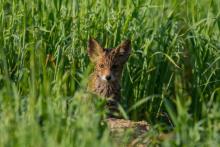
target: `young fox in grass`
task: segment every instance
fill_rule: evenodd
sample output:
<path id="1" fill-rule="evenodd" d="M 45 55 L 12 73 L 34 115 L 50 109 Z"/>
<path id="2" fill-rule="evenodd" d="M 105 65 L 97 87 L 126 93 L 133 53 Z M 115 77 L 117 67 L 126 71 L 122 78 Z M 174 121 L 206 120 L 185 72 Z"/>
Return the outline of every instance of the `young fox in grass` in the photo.
<path id="1" fill-rule="evenodd" d="M 99 43 L 95 40 L 93 39 L 89 39 L 88 46 L 88 54 L 90 58 L 90 59 L 95 65 L 95 69 L 93 73 L 91 75 L 90 80 L 88 85 L 88 89 L 92 92 L 96 93 L 98 95 L 106 98 L 107 100 L 107 108 L 108 108 L 110 112 L 110 116 L 114 116 L 113 112 L 114 113 L 117 112 L 117 105 L 119 101 L 121 96 L 120 93 L 120 81 L 123 68 L 123 66 L 126 62 L 127 61 L 131 51 L 131 44 L 129 40 L 127 40 L 120 44 L 118 47 L 114 48 L 105 48 L 101 47 Z"/>

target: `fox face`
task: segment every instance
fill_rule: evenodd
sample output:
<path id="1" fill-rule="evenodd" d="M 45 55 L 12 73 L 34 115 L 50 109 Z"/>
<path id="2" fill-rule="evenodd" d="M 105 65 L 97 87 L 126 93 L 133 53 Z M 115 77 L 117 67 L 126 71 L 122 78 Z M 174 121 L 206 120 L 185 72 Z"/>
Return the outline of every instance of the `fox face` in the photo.
<path id="1" fill-rule="evenodd" d="M 95 65 L 95 72 L 97 76 L 101 81 L 108 82 L 112 82 L 120 80 L 121 75 L 123 67 L 123 66 L 128 59 L 131 49 L 131 44 L 129 40 L 127 40 L 120 44 L 118 47 L 114 48 L 103 48 L 96 40 L 92 39 L 90 39 L 88 43 L 88 54 L 90 58 L 90 59 Z"/>

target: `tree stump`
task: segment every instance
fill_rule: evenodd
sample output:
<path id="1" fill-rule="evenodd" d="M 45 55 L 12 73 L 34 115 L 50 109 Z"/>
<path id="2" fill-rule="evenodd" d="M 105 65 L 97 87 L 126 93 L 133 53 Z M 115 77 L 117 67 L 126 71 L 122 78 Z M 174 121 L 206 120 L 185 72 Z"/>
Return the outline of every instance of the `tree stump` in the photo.
<path id="1" fill-rule="evenodd" d="M 111 134 L 111 136 L 113 140 L 117 145 L 123 146 L 134 147 L 132 146 L 139 147 L 145 146 L 149 143 L 149 139 L 147 139 L 146 134 L 150 128 L 150 125 L 145 121 L 134 121 L 122 119 L 112 118 L 107 118 L 106 121 Z"/>

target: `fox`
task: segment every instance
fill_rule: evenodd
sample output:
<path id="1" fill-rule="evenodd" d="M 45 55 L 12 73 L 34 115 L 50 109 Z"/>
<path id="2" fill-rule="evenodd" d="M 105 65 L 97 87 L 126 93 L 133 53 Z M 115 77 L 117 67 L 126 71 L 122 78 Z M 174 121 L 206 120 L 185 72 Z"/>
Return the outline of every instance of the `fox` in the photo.
<path id="1" fill-rule="evenodd" d="M 88 88 L 89 91 L 107 99 L 107 107 L 109 111 L 109 116 L 119 115 L 118 112 L 118 105 L 120 101 L 121 97 L 121 92 L 120 94 L 121 86 L 120 86 L 122 71 L 123 71 L 123 67 L 127 61 L 131 53 L 131 42 L 130 40 L 126 40 L 124 41 L 116 47 L 112 48 L 103 48 L 95 39 L 91 38 L 90 38 L 88 42 L 88 46 L 87 50 L 90 60 L 95 66 L 94 65 L 94 70 L 91 74 L 89 79 Z"/>

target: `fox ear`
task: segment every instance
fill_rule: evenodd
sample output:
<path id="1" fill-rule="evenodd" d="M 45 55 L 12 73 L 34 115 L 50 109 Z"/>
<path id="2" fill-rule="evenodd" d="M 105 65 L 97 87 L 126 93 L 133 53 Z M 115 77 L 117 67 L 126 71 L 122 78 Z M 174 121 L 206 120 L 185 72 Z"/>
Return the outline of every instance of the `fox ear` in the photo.
<path id="1" fill-rule="evenodd" d="M 126 61 L 128 58 L 131 52 L 131 41 L 129 40 L 127 40 L 123 42 L 116 48 L 116 52 L 118 56 L 122 58 L 123 61 Z"/>
<path id="2" fill-rule="evenodd" d="M 88 42 L 88 47 L 87 51 L 88 49 L 88 54 L 90 58 L 91 61 L 94 62 L 95 62 L 97 58 L 103 51 L 103 49 L 95 39 L 91 38 L 90 38 Z"/>

